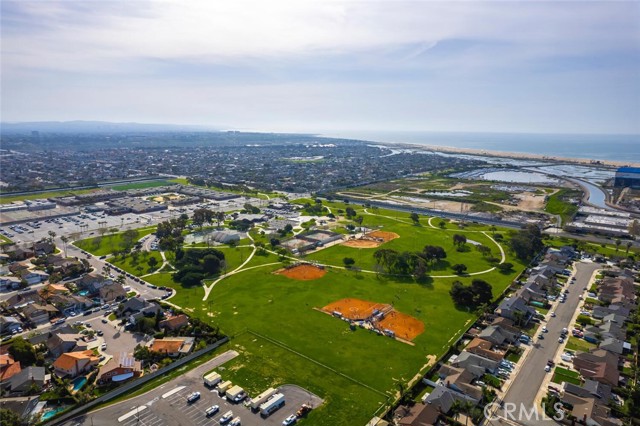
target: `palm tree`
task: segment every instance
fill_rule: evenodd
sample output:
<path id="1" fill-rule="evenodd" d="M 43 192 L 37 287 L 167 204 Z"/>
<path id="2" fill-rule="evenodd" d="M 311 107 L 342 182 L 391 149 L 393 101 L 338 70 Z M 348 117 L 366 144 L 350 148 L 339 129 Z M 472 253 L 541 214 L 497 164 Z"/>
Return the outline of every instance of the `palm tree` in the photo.
<path id="1" fill-rule="evenodd" d="M 619 249 L 619 247 L 621 244 L 622 243 L 620 239 L 616 239 L 615 241 L 616 251 L 617 253 Z"/>
<path id="2" fill-rule="evenodd" d="M 64 249 L 64 254 L 66 258 L 67 256 L 67 244 L 69 240 L 69 238 L 68 237 L 63 235 L 61 238 L 60 238 L 63 243 Z"/>
<path id="3" fill-rule="evenodd" d="M 471 415 L 472 411 L 475 406 L 475 404 L 468 400 L 464 400 L 466 401 L 462 403 L 462 410 L 465 414 L 466 416 L 465 425 L 468 425 L 469 418 Z"/>
<path id="4" fill-rule="evenodd" d="M 50 238 L 50 240 L 52 243 L 55 238 L 57 234 L 53 231 L 48 231 L 48 234 Z"/>
<path id="5" fill-rule="evenodd" d="M 626 244 L 626 254 L 628 254 L 631 247 L 632 247 L 633 243 L 632 241 L 627 241 Z"/>
<path id="6" fill-rule="evenodd" d="M 456 399 L 453 403 L 449 411 L 452 418 L 457 421 L 458 418 L 463 409 L 463 405 L 460 400 Z"/>

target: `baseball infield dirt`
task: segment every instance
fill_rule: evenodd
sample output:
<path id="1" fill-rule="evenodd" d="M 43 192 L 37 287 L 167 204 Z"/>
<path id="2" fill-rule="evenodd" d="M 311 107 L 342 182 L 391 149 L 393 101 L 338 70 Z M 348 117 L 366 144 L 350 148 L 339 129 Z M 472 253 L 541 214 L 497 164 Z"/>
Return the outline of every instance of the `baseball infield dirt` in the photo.
<path id="1" fill-rule="evenodd" d="M 286 269 L 282 269 L 275 272 L 278 274 L 283 275 L 289 278 L 300 280 L 314 280 L 322 277 L 326 274 L 326 270 L 317 267 L 312 265 L 304 264 L 303 265 L 299 265 Z"/>

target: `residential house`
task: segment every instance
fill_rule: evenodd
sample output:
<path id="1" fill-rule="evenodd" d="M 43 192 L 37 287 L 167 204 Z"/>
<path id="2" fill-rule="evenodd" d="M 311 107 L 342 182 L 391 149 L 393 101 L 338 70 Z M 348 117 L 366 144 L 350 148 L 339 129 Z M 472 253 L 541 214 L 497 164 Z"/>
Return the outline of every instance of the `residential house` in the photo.
<path id="1" fill-rule="evenodd" d="M 0 316 L 0 329 L 3 334 L 8 334 L 12 333 L 22 327 L 23 323 L 19 320 L 13 316 Z"/>
<path id="2" fill-rule="evenodd" d="M 46 272 L 38 270 L 30 270 L 26 269 L 19 272 L 19 277 L 29 285 L 38 284 L 47 280 L 49 276 Z"/>
<path id="3" fill-rule="evenodd" d="M 56 247 L 54 243 L 50 241 L 43 240 L 39 242 L 34 243 L 32 249 L 36 257 L 47 255 L 55 252 Z"/>
<path id="4" fill-rule="evenodd" d="M 613 387 L 617 386 L 620 378 L 618 370 L 618 366 L 619 356 L 603 349 L 597 349 L 589 352 L 578 353 L 573 359 L 573 365 L 575 370 L 579 371 L 584 378 L 588 378 Z"/>
<path id="5" fill-rule="evenodd" d="M 34 256 L 34 253 L 32 249 L 26 248 L 16 247 L 16 248 L 9 251 L 8 252 L 9 255 L 11 260 L 16 261 L 22 261 L 26 259 L 30 258 Z"/>
<path id="6" fill-rule="evenodd" d="M 436 425 L 440 414 L 439 410 L 431 405 L 429 405 L 422 403 L 418 403 L 410 407 L 403 406 L 398 407 L 394 412 L 394 424 L 400 426 L 432 426 Z"/>
<path id="7" fill-rule="evenodd" d="M 546 303 L 547 293 L 543 290 L 541 285 L 533 281 L 527 281 L 516 293 L 516 295 L 522 298 L 525 302 L 529 303 L 533 301 L 541 302 Z M 546 280 L 547 279 L 539 275 L 539 278 Z"/>
<path id="8" fill-rule="evenodd" d="M 104 286 L 113 284 L 113 280 L 112 280 L 101 275 L 95 274 L 85 274 L 81 279 L 76 282 L 78 288 L 88 291 L 90 295 L 94 295 L 98 294 L 99 290 Z"/>
<path id="9" fill-rule="evenodd" d="M 119 305 L 117 312 L 120 316 L 124 316 L 129 315 L 140 312 L 151 303 L 139 296 L 137 296 L 128 299 L 124 302 Z"/>
<path id="10" fill-rule="evenodd" d="M 97 379 L 99 384 L 117 383 L 121 383 L 130 379 L 139 377 L 142 373 L 142 366 L 141 362 L 134 359 L 133 356 L 122 354 L 117 362 L 114 358 L 113 358 L 100 368 Z"/>
<path id="11" fill-rule="evenodd" d="M 425 400 L 425 404 L 432 407 L 436 410 L 438 410 L 443 413 L 448 413 L 456 400 L 462 403 L 470 402 L 475 406 L 479 401 L 467 395 L 465 395 L 453 389 L 447 387 L 443 385 L 440 385 L 435 387 Z"/>
<path id="12" fill-rule="evenodd" d="M 152 351 L 166 354 L 167 356 L 176 357 L 180 355 L 189 353 L 193 347 L 194 341 L 194 337 L 172 337 L 174 338 L 155 339 L 150 343 L 149 348 Z"/>
<path id="13" fill-rule="evenodd" d="M 608 306 L 595 306 L 592 311 L 592 317 L 596 319 L 602 319 L 606 316 L 612 314 L 616 314 L 628 318 L 632 310 L 632 309 L 628 307 L 623 305 L 621 301 L 617 303 L 613 303 Z"/>
<path id="14" fill-rule="evenodd" d="M 584 398 L 571 394 L 564 394 L 561 400 L 572 407 L 571 414 L 579 420 L 582 424 L 604 426 L 622 426 L 622 420 L 610 417 L 610 410 L 606 405 L 598 403 L 596 399 L 592 397 Z"/>
<path id="15" fill-rule="evenodd" d="M 498 346 L 503 346 L 503 345 L 516 342 L 520 334 L 521 333 L 515 333 L 507 329 L 500 325 L 491 325 L 482 330 L 477 337 L 478 337 L 491 343 Z"/>
<path id="16" fill-rule="evenodd" d="M 535 309 L 527 305 L 527 302 L 521 297 L 517 296 L 513 296 L 509 298 L 505 298 L 500 304 L 496 310 L 496 313 L 501 316 L 516 321 L 520 321 L 524 324 L 528 323 L 535 314 Z"/>
<path id="17" fill-rule="evenodd" d="M 30 366 L 23 369 L 18 373 L 12 376 L 9 380 L 10 394 L 22 394 L 28 392 L 33 387 L 40 389 L 44 386 L 48 379 L 44 367 Z"/>
<path id="18" fill-rule="evenodd" d="M 81 334 L 71 333 L 57 333 L 52 335 L 47 341 L 47 347 L 52 356 L 56 358 L 64 353 L 76 351 L 82 351 L 87 350 L 87 343 L 83 340 L 83 336 Z"/>
<path id="19" fill-rule="evenodd" d="M 119 301 L 126 298 L 127 293 L 122 284 L 118 283 L 113 283 L 111 284 L 102 286 L 99 290 L 99 296 L 101 300 L 105 303 L 111 303 L 115 301 Z"/>
<path id="20" fill-rule="evenodd" d="M 63 353 L 54 361 L 53 366 L 55 373 L 60 377 L 64 377 L 69 376 L 73 378 L 81 374 L 89 371 L 99 364 L 99 358 L 94 355 L 92 350 L 85 350 L 83 351 L 71 352 Z"/>
<path id="21" fill-rule="evenodd" d="M 569 393 L 582 398 L 587 398 L 594 397 L 601 403 L 607 405 L 611 399 L 612 388 L 609 385 L 603 384 L 597 381 L 587 379 L 581 386 L 566 382 L 563 383 L 563 389 L 564 393 Z"/>
<path id="22" fill-rule="evenodd" d="M 0 354 L 0 387 L 8 386 L 9 382 L 9 379 L 22 370 L 21 366 L 19 361 L 15 361 L 11 355 L 7 353 L 8 354 Z"/>
<path id="23" fill-rule="evenodd" d="M 474 371 L 470 369 L 455 367 L 447 365 L 443 365 L 440 369 L 438 373 L 441 378 L 443 383 L 448 387 L 478 400 L 482 399 L 482 392 L 481 388 L 472 384 L 473 381 L 481 377 L 484 372 Z"/>
<path id="24" fill-rule="evenodd" d="M 159 327 L 161 329 L 165 328 L 169 330 L 177 330 L 188 325 L 189 318 L 183 314 L 171 317 L 161 321 L 160 320 Z"/>
<path id="25" fill-rule="evenodd" d="M 598 287 L 598 296 L 599 300 L 609 303 L 619 302 L 625 300 L 635 301 L 635 289 L 633 281 L 633 278 L 620 276 L 615 278 L 609 277 L 605 278 Z"/>
<path id="26" fill-rule="evenodd" d="M 69 294 L 53 294 L 49 297 L 48 301 L 62 311 L 70 311 L 81 312 L 93 306 L 93 301 L 86 297 L 77 295 Z"/>
<path id="27" fill-rule="evenodd" d="M 600 343 L 599 348 L 613 353 L 617 355 L 622 355 L 625 351 L 625 341 L 610 337 L 607 337 Z"/>
<path id="28" fill-rule="evenodd" d="M 18 277 L 14 276 L 0 276 L 0 291 L 9 291 L 19 289 L 22 283 L 22 279 Z"/>
<path id="29" fill-rule="evenodd" d="M 49 323 L 50 319 L 58 315 L 59 313 L 58 309 L 53 306 L 49 304 L 43 304 L 31 303 L 26 306 L 22 309 L 22 313 L 27 320 L 32 324 L 36 326 Z"/>
<path id="30" fill-rule="evenodd" d="M 8 309 L 17 309 L 25 306 L 30 303 L 46 304 L 46 301 L 39 295 L 37 290 L 27 290 L 19 293 L 12 296 L 4 302 L 4 306 Z"/>
<path id="31" fill-rule="evenodd" d="M 32 414 L 39 413 L 38 406 L 40 405 L 39 396 L 27 396 L 25 397 L 3 397 L 0 401 L 0 408 L 14 412 L 24 423 L 22 424 L 29 424 Z"/>
<path id="32" fill-rule="evenodd" d="M 481 339 L 483 338 L 476 337 L 469 343 L 465 349 L 466 351 L 495 361 L 501 361 L 504 357 L 504 352 L 502 351 L 492 350 L 493 344 L 487 340 Z"/>
<path id="33" fill-rule="evenodd" d="M 477 366 L 483 369 L 492 373 L 496 371 L 499 363 L 498 361 L 492 360 L 469 352 L 463 351 L 458 356 L 451 364 L 455 367 L 459 367 L 466 368 L 472 366 Z"/>

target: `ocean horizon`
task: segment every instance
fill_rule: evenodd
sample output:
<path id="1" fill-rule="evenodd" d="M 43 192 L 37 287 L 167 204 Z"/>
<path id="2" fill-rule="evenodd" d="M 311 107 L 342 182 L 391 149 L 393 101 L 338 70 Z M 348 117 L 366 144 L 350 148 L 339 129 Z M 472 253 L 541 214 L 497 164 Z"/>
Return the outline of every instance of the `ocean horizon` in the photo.
<path id="1" fill-rule="evenodd" d="M 338 138 L 355 139 L 373 142 L 442 146 L 455 148 L 542 155 L 546 156 L 635 163 L 640 163 L 640 135 L 567 134 L 474 133 L 434 132 L 360 131 L 344 131 L 322 134 L 322 136 Z"/>

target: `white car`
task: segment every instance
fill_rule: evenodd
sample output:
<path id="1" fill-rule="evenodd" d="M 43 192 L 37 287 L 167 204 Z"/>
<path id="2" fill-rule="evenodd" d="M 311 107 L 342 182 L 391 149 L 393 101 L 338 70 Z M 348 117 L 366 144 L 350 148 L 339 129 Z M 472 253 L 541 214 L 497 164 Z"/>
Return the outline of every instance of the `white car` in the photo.
<path id="1" fill-rule="evenodd" d="M 107 349 L 107 345 L 106 343 L 102 343 L 101 348 L 101 350 L 105 350 Z"/>
<path id="2" fill-rule="evenodd" d="M 553 310 L 551 313 L 551 317 L 556 317 L 556 314 Z"/>
<path id="3" fill-rule="evenodd" d="M 548 365 L 547 364 L 544 368 L 545 373 L 546 372 L 550 372 L 551 371 L 551 367 Z"/>
<path id="4" fill-rule="evenodd" d="M 558 340 L 559 343 L 563 343 L 564 342 L 564 338 L 560 337 Z"/>
<path id="5" fill-rule="evenodd" d="M 295 424 L 297 420 L 297 416 L 295 414 L 291 414 L 293 415 L 288 416 L 282 423 L 283 426 L 289 426 Z"/>
<path id="6" fill-rule="evenodd" d="M 547 333 L 548 331 L 547 327 L 545 326 L 542 327 L 542 332 Z"/>

